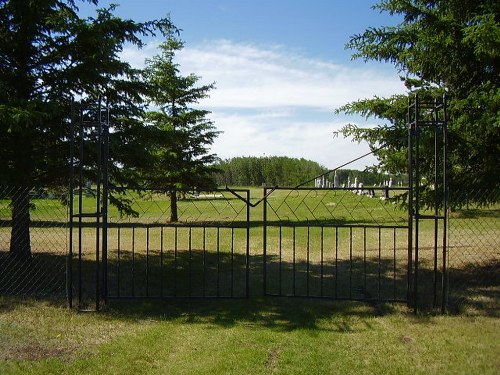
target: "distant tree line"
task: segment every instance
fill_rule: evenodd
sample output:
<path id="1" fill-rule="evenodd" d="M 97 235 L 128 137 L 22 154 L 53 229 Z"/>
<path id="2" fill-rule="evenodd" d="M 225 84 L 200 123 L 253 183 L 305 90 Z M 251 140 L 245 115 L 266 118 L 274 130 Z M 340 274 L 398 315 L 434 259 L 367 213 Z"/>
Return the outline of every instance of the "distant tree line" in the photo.
<path id="1" fill-rule="evenodd" d="M 247 157 L 236 157 L 220 161 L 217 166 L 219 172 L 215 174 L 215 178 L 217 185 L 222 186 L 286 186 L 290 187 L 300 185 L 307 181 L 312 180 L 303 186 L 314 187 L 314 178 L 328 172 L 327 168 L 314 161 L 307 160 L 303 158 L 292 158 L 284 156 L 276 156 L 254 157 L 249 156 Z M 396 177 L 370 170 L 363 171 L 351 169 L 344 169 L 336 171 L 341 184 L 346 184 L 349 179 L 352 183 L 356 178 L 366 186 L 371 185 L 378 185 L 392 177 L 395 183 L 401 181 L 406 181 L 406 178 Z M 333 175 L 331 172 L 327 177 L 329 181 L 333 182 Z"/>

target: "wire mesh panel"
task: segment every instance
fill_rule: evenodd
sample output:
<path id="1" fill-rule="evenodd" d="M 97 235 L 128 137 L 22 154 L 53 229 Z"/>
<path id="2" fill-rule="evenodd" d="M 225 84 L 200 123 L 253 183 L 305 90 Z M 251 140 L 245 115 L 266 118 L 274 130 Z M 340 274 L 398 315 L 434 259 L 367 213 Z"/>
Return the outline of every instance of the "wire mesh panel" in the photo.
<path id="1" fill-rule="evenodd" d="M 179 297 L 246 297 L 248 293 L 249 213 L 247 204 L 226 190 L 199 192 L 152 190 L 137 191 L 125 190 L 120 192 L 121 198 L 127 200 L 134 213 L 128 216 L 122 215 L 115 208 L 110 208 L 108 215 L 107 289 L 109 298 L 156 298 Z M 176 212 L 172 212 L 172 194 L 176 194 Z M 239 194 L 248 195 L 248 190 L 238 190 Z"/>
<path id="2" fill-rule="evenodd" d="M 317 297 L 344 299 L 406 301 L 408 291 L 408 214 L 389 198 L 405 192 L 403 188 L 395 188 L 387 195 L 387 188 L 374 187 L 369 189 L 313 189 L 309 188 L 291 189 L 274 189 L 271 194 L 265 193 L 267 197 L 264 212 L 264 293 L 270 295 Z"/>
<path id="3" fill-rule="evenodd" d="M 50 189 L 19 187 L 0 187 L 0 295 L 9 295 L 43 297 L 47 296 L 56 297 L 64 297 L 66 292 L 67 219 L 66 192 L 55 189 Z"/>
<path id="4" fill-rule="evenodd" d="M 500 207 L 500 191 L 483 190 L 472 193 L 463 194 L 457 201 L 453 210 L 450 215 L 448 245 L 449 250 L 448 257 L 448 270 L 449 282 L 448 305 L 450 309 L 460 309 L 464 308 L 485 311 L 492 314 L 497 314 L 500 309 Z"/>

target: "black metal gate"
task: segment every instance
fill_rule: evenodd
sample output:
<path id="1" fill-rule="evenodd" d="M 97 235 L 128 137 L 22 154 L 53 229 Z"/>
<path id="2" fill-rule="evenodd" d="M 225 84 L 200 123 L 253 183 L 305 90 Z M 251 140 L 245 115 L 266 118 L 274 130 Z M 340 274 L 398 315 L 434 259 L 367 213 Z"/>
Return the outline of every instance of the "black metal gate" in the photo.
<path id="1" fill-rule="evenodd" d="M 365 186 L 357 181 L 338 181 L 333 170 L 319 177 L 319 188 L 264 188 L 263 264 L 265 295 L 311 297 L 355 300 L 407 302 L 416 309 L 423 305 L 446 308 L 447 213 L 447 161 L 446 98 L 424 100 L 416 94 L 409 97 L 408 114 L 408 180 L 393 181 L 389 179 L 380 186 Z M 400 210 L 401 202 L 407 202 L 407 212 Z M 430 174 L 432 181 L 426 180 Z"/>
<path id="2" fill-rule="evenodd" d="M 321 177 L 321 187 L 264 188 L 262 200 L 251 204 L 249 189 L 221 189 L 208 192 L 191 191 L 112 188 L 127 200 L 136 213 L 136 217 L 124 217 L 112 207 L 108 207 L 108 143 L 110 124 L 109 106 L 101 99 L 91 105 L 76 104 L 71 155 L 70 216 L 68 278 L 68 301 L 72 306 L 75 292 L 79 308 L 96 307 L 112 298 L 229 297 L 248 297 L 250 288 L 250 249 L 253 236 L 262 234 L 262 254 L 257 250 L 256 259 L 262 256 L 262 280 L 254 285 L 263 285 L 263 295 L 357 300 L 407 302 L 416 308 L 429 302 L 435 307 L 446 307 L 446 232 L 447 228 L 446 135 L 446 99 L 424 101 L 416 95 L 410 97 L 408 109 L 408 176 L 393 180 L 389 179 L 378 186 L 365 186 L 357 181 L 338 181 L 331 171 Z M 168 215 L 172 194 L 177 197 L 175 221 L 170 220 Z M 424 181 L 422 170 L 433 167 L 433 181 Z M 399 209 L 401 200 L 407 201 L 407 211 Z M 434 154 L 428 155 L 429 144 L 433 144 Z M 262 211 L 256 208 L 262 202 Z"/>
<path id="3" fill-rule="evenodd" d="M 396 199 L 398 194 L 407 193 L 408 189 L 403 187 L 357 187 L 280 189 L 274 189 L 272 194 L 267 197 L 264 208 L 264 294 L 269 295 L 313 297 L 356 300 L 407 301 L 410 272 L 408 268 L 408 235 L 410 218 L 407 214 L 401 217 L 401 211 L 388 201 Z"/>

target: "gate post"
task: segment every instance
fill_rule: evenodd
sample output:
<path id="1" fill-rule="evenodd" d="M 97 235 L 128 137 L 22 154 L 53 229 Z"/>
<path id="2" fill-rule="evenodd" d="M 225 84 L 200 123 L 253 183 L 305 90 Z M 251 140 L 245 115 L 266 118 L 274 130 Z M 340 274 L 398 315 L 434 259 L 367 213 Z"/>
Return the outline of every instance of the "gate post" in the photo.
<path id="1" fill-rule="evenodd" d="M 447 248 L 447 220 L 448 184 L 447 177 L 448 159 L 447 120 L 447 99 L 445 95 L 441 99 L 435 98 L 422 100 L 418 92 L 413 95 L 410 94 L 408 104 L 408 166 L 409 184 L 408 207 L 409 222 L 408 245 L 408 300 L 416 313 L 419 303 L 419 270 L 420 222 L 427 220 L 434 221 L 433 236 L 432 304 L 434 308 L 438 307 L 438 294 L 441 293 L 441 312 L 445 310 L 446 304 L 447 282 L 446 268 Z M 433 160 L 432 170 L 427 173 L 432 175 L 432 186 L 429 181 L 425 185 L 421 167 L 423 157 L 424 158 Z M 421 136 L 424 131 L 433 142 L 426 142 L 427 150 L 421 146 Z M 439 235 L 440 223 L 441 227 L 442 244 L 441 271 L 439 267 Z M 422 207 L 432 209 L 432 214 L 426 214 Z"/>
<path id="2" fill-rule="evenodd" d="M 70 154 L 69 213 L 70 217 L 69 230 L 68 281 L 68 305 L 72 307 L 73 291 L 73 269 L 72 265 L 75 252 L 74 236 L 73 229 L 78 228 L 78 239 L 76 244 L 77 258 L 77 292 L 79 309 L 85 309 L 84 297 L 95 298 L 95 309 L 99 311 L 101 298 L 107 304 L 107 222 L 108 188 L 109 129 L 110 111 L 108 102 L 103 103 L 103 99 L 99 96 L 95 102 L 87 102 L 73 103 L 73 112 L 78 111 L 78 119 L 73 114 L 71 123 L 70 136 Z M 95 228 L 95 251 L 94 276 L 89 275 L 88 267 L 84 268 L 85 262 L 91 263 L 89 258 L 84 259 L 84 229 L 87 225 Z M 95 212 L 84 212 L 84 195 L 95 195 Z M 74 187 L 78 185 L 77 204 L 75 208 L 74 195 Z M 94 289 L 93 294 L 85 294 L 84 283 L 89 290 Z M 92 151 L 93 147 L 85 147 L 87 143 L 94 143 L 94 152 Z M 93 223 L 83 221 L 84 218 L 94 219 Z M 73 124 L 78 121 L 78 130 Z"/>

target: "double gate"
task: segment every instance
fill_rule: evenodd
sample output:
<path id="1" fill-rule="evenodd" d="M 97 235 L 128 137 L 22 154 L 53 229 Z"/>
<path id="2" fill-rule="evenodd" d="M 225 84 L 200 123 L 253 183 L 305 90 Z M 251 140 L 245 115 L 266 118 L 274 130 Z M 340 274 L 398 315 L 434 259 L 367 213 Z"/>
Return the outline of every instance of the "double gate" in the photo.
<path id="1" fill-rule="evenodd" d="M 99 101 L 98 106 L 77 108 L 72 153 L 72 180 L 70 202 L 70 239 L 68 297 L 70 305 L 76 301 L 80 309 L 97 308 L 110 299 L 137 298 L 245 298 L 251 294 L 298 297 L 405 302 L 415 307 L 428 304 L 445 308 L 446 284 L 446 99 L 426 103 L 414 95 L 409 103 L 408 126 L 408 175 L 398 181 L 387 181 L 379 187 L 337 181 L 332 170 L 320 176 L 322 181 L 330 181 L 331 187 L 313 188 L 263 187 L 261 199 L 252 198 L 249 189 L 234 190 L 229 188 L 206 192 L 196 191 L 109 188 L 107 175 L 109 122 L 109 107 Z M 423 154 L 424 140 L 426 149 L 433 143 L 435 152 L 432 162 L 435 176 L 431 190 L 422 176 Z M 108 206 L 108 200 L 118 198 L 127 203 L 134 216 L 125 216 L 114 206 Z M 86 158 L 95 159 L 93 184 L 87 183 L 88 165 Z M 175 216 L 172 212 L 172 196 L 176 196 Z M 406 211 L 401 209 L 401 202 L 405 202 Z M 85 146 L 91 139 L 93 147 Z"/>

